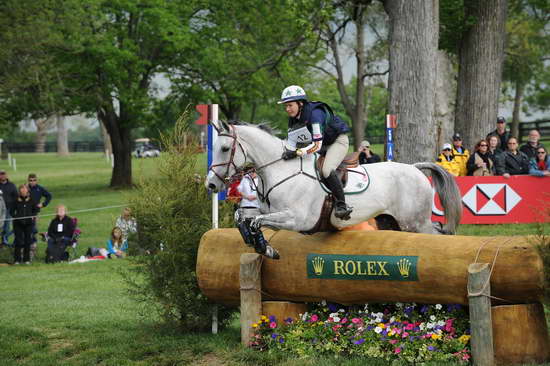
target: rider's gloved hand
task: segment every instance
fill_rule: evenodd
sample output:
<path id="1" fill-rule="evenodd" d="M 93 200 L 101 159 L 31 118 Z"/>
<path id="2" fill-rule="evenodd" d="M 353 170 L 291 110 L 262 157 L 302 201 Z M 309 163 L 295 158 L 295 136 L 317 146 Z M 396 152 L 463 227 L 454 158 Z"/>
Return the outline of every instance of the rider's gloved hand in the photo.
<path id="1" fill-rule="evenodd" d="M 282 155 L 281 158 L 284 160 L 288 160 L 296 157 L 297 155 L 295 150 L 290 150 L 285 148 L 285 150 Z"/>

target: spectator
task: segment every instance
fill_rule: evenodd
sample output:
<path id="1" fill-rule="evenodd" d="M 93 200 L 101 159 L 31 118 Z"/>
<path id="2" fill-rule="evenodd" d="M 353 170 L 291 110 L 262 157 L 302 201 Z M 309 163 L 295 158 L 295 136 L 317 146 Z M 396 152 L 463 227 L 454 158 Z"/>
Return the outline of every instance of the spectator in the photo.
<path id="1" fill-rule="evenodd" d="M 362 164 L 367 164 L 380 162 L 381 160 L 380 156 L 376 154 L 370 150 L 370 143 L 365 140 L 361 142 L 359 149 L 360 154 L 359 155 L 359 163 Z"/>
<path id="2" fill-rule="evenodd" d="M 529 160 L 526 155 L 518 150 L 518 145 L 516 137 L 510 137 L 508 140 L 508 149 L 497 157 L 496 167 L 497 175 L 501 175 L 506 178 L 508 178 L 512 175 L 520 175 L 529 173 Z"/>
<path id="3" fill-rule="evenodd" d="M 58 252 L 64 253 L 66 247 L 70 244 L 75 228 L 72 219 L 66 215 L 66 208 L 63 204 L 56 207 L 56 217 L 50 222 L 47 233 L 48 241 L 47 240 L 49 256 L 50 254 Z M 60 251 L 56 250 L 55 246 L 61 246 Z"/>
<path id="4" fill-rule="evenodd" d="M 470 152 L 462 146 L 462 139 L 460 134 L 456 133 L 452 136 L 453 144 L 453 148 L 452 152 L 454 157 L 454 159 L 457 163 L 459 167 L 459 176 L 467 176 L 467 169 L 466 164 L 470 156 Z"/>
<path id="5" fill-rule="evenodd" d="M 486 138 L 488 145 L 488 152 L 490 157 L 492 161 L 496 164 L 496 157 L 503 152 L 500 148 L 500 139 L 495 135 L 491 135 Z"/>
<path id="6" fill-rule="evenodd" d="M 11 217 L 11 210 L 18 196 L 18 191 L 16 187 L 13 183 L 9 181 L 8 176 L 5 170 L 0 170 L 0 187 L 6 207 L 6 214 L 4 219 L 2 234 L 2 245 L 9 245 L 9 236 L 13 233 L 10 229 Z"/>
<path id="7" fill-rule="evenodd" d="M 495 168 L 494 163 L 488 151 L 488 142 L 485 140 L 480 140 L 475 146 L 475 151 L 473 155 L 471 155 L 467 162 L 468 176 L 493 176 L 495 173 Z"/>
<path id="8" fill-rule="evenodd" d="M 241 194 L 238 190 L 238 186 L 239 186 L 243 177 L 243 173 L 242 171 L 235 174 L 235 175 L 231 177 L 231 182 L 229 186 L 227 196 L 227 200 L 233 203 L 234 205 L 234 211 L 238 210 L 239 206 L 239 204 L 242 198 Z"/>
<path id="9" fill-rule="evenodd" d="M 118 217 L 116 221 L 115 226 L 121 229 L 122 233 L 122 237 L 124 241 L 127 241 L 129 235 L 137 232 L 137 224 L 135 218 L 132 217 L 131 212 L 131 208 L 127 207 L 123 209 L 121 216 Z"/>
<path id="10" fill-rule="evenodd" d="M 536 130 L 530 130 L 528 136 L 528 142 L 520 147 L 520 151 L 526 154 L 529 159 L 535 159 L 537 154 L 536 154 L 538 149 L 541 145 L 539 143 L 540 137 L 540 133 Z"/>
<path id="11" fill-rule="evenodd" d="M 117 258 L 121 258 L 125 257 L 127 252 L 128 246 L 127 241 L 123 239 L 122 232 L 121 228 L 117 227 L 113 227 L 111 234 L 111 238 L 107 241 L 107 250 L 109 258 L 113 258 L 113 256 Z"/>
<path id="12" fill-rule="evenodd" d="M 460 167 L 455 158 L 452 152 L 452 148 L 451 144 L 447 143 L 442 146 L 442 152 L 439 156 L 436 163 L 442 167 L 454 176 L 458 176 L 460 171 Z"/>
<path id="13" fill-rule="evenodd" d="M 21 185 L 19 188 L 19 194 L 11 208 L 11 216 L 14 222 L 13 225 L 15 237 L 14 264 L 18 264 L 23 260 L 26 264 L 30 264 L 30 247 L 32 243 L 32 233 L 34 217 L 37 212 L 37 205 L 33 200 L 26 185 Z M 21 256 L 21 251 L 23 251 L 23 259 Z"/>
<path id="14" fill-rule="evenodd" d="M 45 207 L 51 202 L 52 196 L 45 188 L 38 184 L 37 174 L 31 173 L 28 176 L 28 185 L 31 196 L 33 200 L 37 203 L 38 211 L 39 213 L 41 208 Z M 33 233 L 30 256 L 31 262 L 34 257 L 36 253 L 37 243 L 36 235 L 37 231 L 38 217 L 34 222 L 33 229 Z M 44 198 L 44 202 L 42 203 L 42 198 Z"/>
<path id="15" fill-rule="evenodd" d="M 511 136 L 510 132 L 506 130 L 506 122 L 505 118 L 501 116 L 497 118 L 497 129 L 491 132 L 487 135 L 487 139 L 491 136 L 496 136 L 499 138 L 500 142 L 500 146 L 499 146 L 502 151 L 506 151 L 508 146 L 507 143 L 509 139 Z"/>
<path id="16" fill-rule="evenodd" d="M 530 160 L 530 165 L 529 174 L 535 176 L 546 177 L 550 176 L 550 157 L 545 147 L 539 146 L 536 152 L 536 158 Z"/>

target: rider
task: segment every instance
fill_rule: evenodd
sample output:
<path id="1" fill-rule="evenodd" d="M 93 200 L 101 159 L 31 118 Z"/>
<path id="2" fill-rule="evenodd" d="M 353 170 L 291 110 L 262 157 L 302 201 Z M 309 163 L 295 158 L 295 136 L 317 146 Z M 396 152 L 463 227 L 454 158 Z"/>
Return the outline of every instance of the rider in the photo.
<path id="1" fill-rule="evenodd" d="M 285 104 L 285 109 L 289 117 L 288 128 L 288 136 L 282 158 L 286 160 L 307 154 L 318 153 L 325 156 L 322 172 L 323 181 L 332 193 L 335 199 L 335 217 L 345 220 L 349 219 L 352 208 L 345 203 L 345 197 L 342 184 L 335 171 L 338 166 L 343 160 L 348 152 L 349 142 L 347 134 L 350 130 L 346 123 L 333 113 L 330 107 L 322 102 L 309 102 L 304 89 L 299 86 L 293 85 L 283 90 L 279 104 Z"/>

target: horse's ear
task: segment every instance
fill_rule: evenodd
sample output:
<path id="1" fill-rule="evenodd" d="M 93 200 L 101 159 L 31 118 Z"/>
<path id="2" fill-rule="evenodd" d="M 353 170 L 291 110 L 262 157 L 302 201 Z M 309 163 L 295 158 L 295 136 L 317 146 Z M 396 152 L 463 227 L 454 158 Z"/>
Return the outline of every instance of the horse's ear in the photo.
<path id="1" fill-rule="evenodd" d="M 223 130 L 222 122 L 218 120 L 216 121 L 209 121 L 209 122 L 217 132 L 219 135 Z"/>
<path id="2" fill-rule="evenodd" d="M 230 131 L 230 129 L 229 124 L 225 121 L 220 121 L 221 123 L 222 129 L 226 131 Z"/>

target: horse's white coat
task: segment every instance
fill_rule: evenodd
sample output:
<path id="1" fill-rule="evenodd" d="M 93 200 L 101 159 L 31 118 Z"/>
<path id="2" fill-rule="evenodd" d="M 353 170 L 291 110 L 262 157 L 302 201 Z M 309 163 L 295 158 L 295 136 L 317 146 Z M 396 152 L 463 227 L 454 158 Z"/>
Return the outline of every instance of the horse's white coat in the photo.
<path id="1" fill-rule="evenodd" d="M 422 172 L 412 165 L 390 162 L 363 165 L 369 174 L 371 180 L 369 188 L 363 193 L 346 196 L 346 200 L 353 208 L 350 220 L 344 221 L 332 215 L 331 221 L 334 226 L 340 228 L 360 223 L 382 214 L 394 216 L 402 231 L 429 233 L 440 233 L 434 227 L 431 221 L 433 191 L 430 182 Z M 317 181 L 301 173 L 273 189 L 269 196 L 270 205 L 266 202 L 261 202 L 261 214 L 255 218 L 255 225 L 295 231 L 307 231 L 314 227 L 319 218 L 324 198 L 326 194 Z M 221 123 L 216 126 L 221 132 L 213 149 L 213 165 L 228 162 L 234 138 L 222 135 L 234 133 L 238 140 L 233 161 L 237 168 L 249 163 L 259 168 L 280 158 L 283 151 L 283 141 L 256 127 L 243 125 L 231 126 Z M 272 187 L 301 169 L 314 177 L 313 156 L 308 155 L 303 158 L 303 165 L 298 157 L 287 161 L 282 160 L 257 171 L 260 179 L 259 191 L 265 194 Z M 217 190 L 224 189 L 224 182 L 210 170 L 207 178 L 206 185 Z M 234 174 L 234 166 L 215 166 L 216 173 L 222 177 Z M 454 227 L 458 222 L 456 218 L 452 218 L 453 222 L 449 229 L 454 233 Z M 434 169 L 430 163 L 422 163 L 423 168 Z"/>

